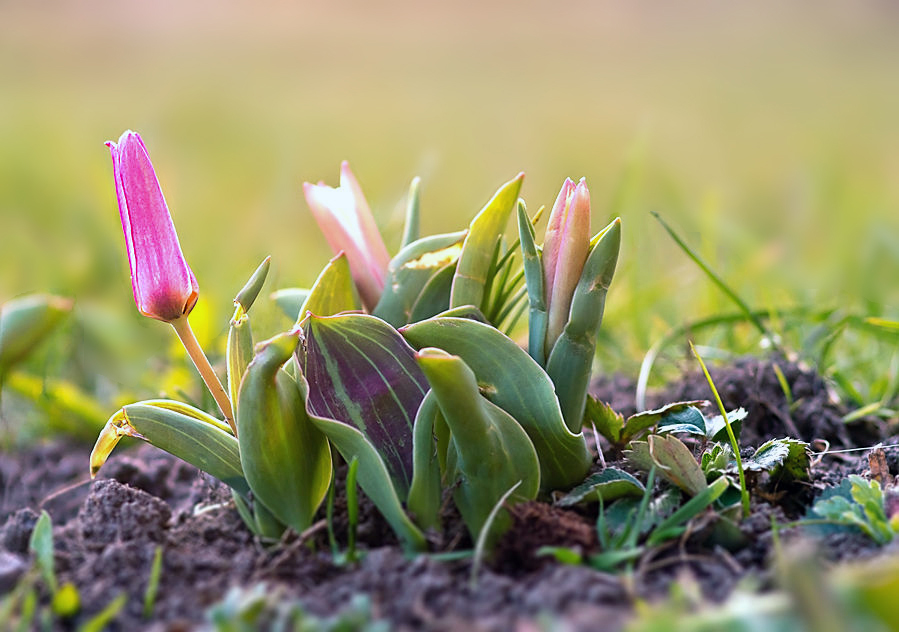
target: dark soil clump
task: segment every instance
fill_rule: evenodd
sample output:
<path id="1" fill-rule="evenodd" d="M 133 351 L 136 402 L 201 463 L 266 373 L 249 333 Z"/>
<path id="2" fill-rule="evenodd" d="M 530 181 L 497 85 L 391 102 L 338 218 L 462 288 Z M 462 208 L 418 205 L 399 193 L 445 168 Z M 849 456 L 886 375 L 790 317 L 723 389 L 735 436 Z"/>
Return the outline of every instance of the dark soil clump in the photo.
<path id="1" fill-rule="evenodd" d="M 57 572 L 60 581 L 76 584 L 83 608 L 75 620 L 57 624 L 71 630 L 125 592 L 127 603 L 109 630 L 189 630 L 208 625 L 208 610 L 236 587 L 248 592 L 261 583 L 269 603 L 298 602 L 308 614 L 327 618 L 343 610 L 360 594 L 367 596 L 372 619 L 382 619 L 403 630 L 520 630 L 538 620 L 567 624 L 574 630 L 620 629 L 631 615 L 633 599 L 663 598 L 673 582 L 695 582 L 707 598 L 722 600 L 749 574 L 763 588 L 772 584 L 768 569 L 773 547 L 772 519 L 782 525 L 796 518 L 821 490 L 869 467 L 864 453 L 825 457 L 812 467 L 812 479 L 788 490 L 772 489 L 755 499 L 750 517 L 727 531 L 708 514 L 694 520 L 690 534 L 645 552 L 634 564 L 633 582 L 583 566 L 559 564 L 552 556 L 537 554 L 542 547 L 566 547 L 586 555 L 599 553 L 595 510 L 566 510 L 544 502 L 527 502 L 511 509 L 513 526 L 500 540 L 492 557 L 473 578 L 471 558 L 446 561 L 446 553 L 473 548 L 455 511 L 444 512 L 445 534 L 431 538 L 434 554 L 407 556 L 374 506 L 361 494 L 358 538 L 362 559 L 354 564 L 339 564 L 332 555 L 322 523 L 304 540 L 291 533 L 275 544 L 259 542 L 242 524 L 225 486 L 149 445 L 114 455 L 94 483 L 87 480 L 88 447 L 74 448 L 58 442 L 0 459 L 0 593 L 10 590 L 30 566 L 27 543 L 41 508 L 53 517 Z M 745 407 L 749 414 L 743 425 L 741 444 L 756 446 L 770 438 L 793 436 L 806 441 L 824 439 L 834 448 L 872 445 L 883 438 L 877 423 L 845 424 L 821 377 L 782 360 L 777 361 L 791 387 L 793 403 L 788 402 L 768 360 L 744 359 L 712 373 L 727 408 Z M 831 560 L 864 558 L 882 551 L 865 538 L 842 534 L 819 539 L 819 549 Z M 651 404 L 711 397 L 704 377 L 692 374 L 653 397 Z M 626 414 L 633 413 L 633 383 L 623 377 L 596 383 L 598 395 Z M 144 619 L 144 598 L 155 553 L 162 550 L 162 577 L 151 620 Z M 335 506 L 335 533 L 342 548 L 346 544 L 346 494 L 338 488 Z M 898 474 L 899 450 L 884 451 L 890 476 Z M 798 536 L 797 528 L 780 532 L 782 541 Z"/>

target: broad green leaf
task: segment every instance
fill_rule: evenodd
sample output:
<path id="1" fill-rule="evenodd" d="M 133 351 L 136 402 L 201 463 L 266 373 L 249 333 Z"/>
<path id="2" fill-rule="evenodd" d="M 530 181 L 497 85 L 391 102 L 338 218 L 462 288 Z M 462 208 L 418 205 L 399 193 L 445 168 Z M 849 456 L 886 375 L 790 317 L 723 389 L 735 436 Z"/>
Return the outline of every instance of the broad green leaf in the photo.
<path id="1" fill-rule="evenodd" d="M 406 497 L 412 476 L 413 421 L 428 388 L 427 381 L 415 360 L 414 351 L 393 327 L 376 317 L 362 314 L 344 314 L 331 317 L 310 316 L 304 323 L 305 357 L 302 361 L 302 368 L 310 387 L 307 408 L 315 415 L 336 420 L 359 430 L 383 458 L 400 496 Z"/>
<path id="2" fill-rule="evenodd" d="M 513 497 L 519 501 L 535 498 L 540 486 L 540 471 L 536 452 L 527 434 L 511 415 L 482 396 L 474 372 L 458 357 L 436 348 L 425 348 L 418 353 L 418 361 L 426 376 L 452 436 L 447 458 L 447 475 L 453 490 L 454 500 L 473 538 L 477 538 L 498 501 L 514 485 L 521 483 Z M 491 531 L 489 539 L 494 540 L 512 522 L 505 512 Z"/>
<path id="3" fill-rule="evenodd" d="M 141 439 L 183 460 L 217 478 L 244 496 L 250 491 L 240 464 L 240 453 L 237 439 L 227 431 L 212 423 L 163 406 L 175 403 L 142 402 L 126 406 L 113 415 L 107 422 L 99 436 L 90 456 L 91 476 L 95 475 L 123 435 Z"/>
<path id="4" fill-rule="evenodd" d="M 310 290 L 303 288 L 285 288 L 273 292 L 270 297 L 287 317 L 293 320 L 297 319 L 303 304 L 309 296 Z"/>
<path id="5" fill-rule="evenodd" d="M 472 221 L 463 245 L 452 286 L 450 301 L 450 308 L 466 305 L 474 305 L 482 309 L 485 298 L 485 288 L 493 254 L 497 243 L 501 238 L 510 214 L 518 199 L 524 174 L 519 174 L 516 178 L 503 185 Z"/>
<path id="6" fill-rule="evenodd" d="M 292 356 L 298 344 L 298 332 L 282 334 L 258 345 L 255 357 L 248 367 L 240 388 L 237 421 L 241 465 L 255 497 L 281 522 L 301 533 L 309 526 L 328 489 L 331 471 L 331 454 L 326 438 L 309 420 L 297 383 L 281 368 Z"/>
<path id="7" fill-rule="evenodd" d="M 602 499 L 606 504 L 621 497 L 630 496 L 639 498 L 646 492 L 643 484 L 629 473 L 614 467 L 608 467 L 603 470 L 591 475 L 567 494 L 556 501 L 556 505 L 563 507 L 572 506 L 583 503 L 594 503 Z"/>
<path id="8" fill-rule="evenodd" d="M 533 443 L 540 460 L 541 482 L 544 490 L 567 489 L 583 480 L 592 461 L 583 433 L 572 433 L 565 424 L 549 378 L 536 362 L 512 340 L 489 325 L 462 318 L 439 317 L 402 328 L 401 333 L 416 348 L 437 347 L 461 358 L 474 373 L 482 393 L 487 399 L 509 413 L 525 430 Z"/>
<path id="9" fill-rule="evenodd" d="M 25 358 L 68 314 L 73 308 L 73 300 L 46 294 L 33 294 L 10 300 L 0 306 L 0 382 L 11 367 Z"/>
<path id="10" fill-rule="evenodd" d="M 611 406 L 588 395 L 585 412 L 585 425 L 593 425 L 599 433 L 613 444 L 620 447 L 619 444 L 624 426 L 624 416 L 615 411 Z"/>
<path id="11" fill-rule="evenodd" d="M 385 460 L 366 435 L 356 428 L 343 421 L 316 414 L 310 407 L 310 385 L 305 376 L 301 375 L 299 381 L 301 392 L 306 398 L 307 412 L 311 421 L 324 433 L 347 462 L 357 459 L 359 464 L 358 478 L 360 487 L 372 501 L 408 550 L 415 551 L 424 549 L 426 545 L 425 537 L 404 511 L 401 499 Z"/>
<path id="12" fill-rule="evenodd" d="M 301 324 L 308 314 L 312 314 L 316 316 L 331 316 L 340 312 L 358 310 L 362 307 L 350 270 L 348 260 L 345 254 L 341 253 L 333 258 L 320 273 L 299 311 L 296 324 Z"/>
<path id="13" fill-rule="evenodd" d="M 578 431 L 582 425 L 591 370 L 596 350 L 596 338 L 602 319 L 606 295 L 616 268 L 620 244 L 620 219 L 616 218 L 613 222 L 591 240 L 590 250 L 581 275 L 572 297 L 569 319 L 561 334 L 553 346 L 546 363 L 546 370 L 553 382 L 566 423 L 572 431 Z"/>
<path id="14" fill-rule="evenodd" d="M 431 281 L 445 269 L 455 270 L 456 263 L 462 251 L 462 243 L 468 231 L 461 231 L 422 238 L 403 248 L 389 263 L 384 290 L 372 314 L 397 327 L 411 322 L 416 303 L 428 288 L 428 295 L 424 300 L 431 304 L 437 303 L 448 306 L 449 299 L 441 277 L 429 288 Z M 426 307 L 422 304 L 419 309 L 423 311 Z M 446 292 L 442 297 L 438 290 Z M 451 273 L 443 272 L 444 276 Z"/>
<path id="15" fill-rule="evenodd" d="M 427 528 L 439 526 L 439 512 L 442 500 L 441 472 L 437 432 L 436 426 L 447 423 L 443 419 L 433 391 L 429 391 L 422 403 L 415 418 L 413 437 L 413 475 L 409 491 L 407 503 L 409 510 L 415 517 L 417 524 Z M 444 464 L 446 444 L 441 448 L 444 452 Z M 448 435 L 443 439 L 448 441 Z"/>
<path id="16" fill-rule="evenodd" d="M 532 358 L 541 366 L 545 366 L 545 342 L 548 318 L 544 282 L 544 276 L 541 255 L 535 243 L 535 234 L 532 221 L 528 218 L 523 201 L 518 201 L 518 218 L 519 236 L 522 254 L 525 279 L 529 304 L 529 332 L 528 351 Z"/>

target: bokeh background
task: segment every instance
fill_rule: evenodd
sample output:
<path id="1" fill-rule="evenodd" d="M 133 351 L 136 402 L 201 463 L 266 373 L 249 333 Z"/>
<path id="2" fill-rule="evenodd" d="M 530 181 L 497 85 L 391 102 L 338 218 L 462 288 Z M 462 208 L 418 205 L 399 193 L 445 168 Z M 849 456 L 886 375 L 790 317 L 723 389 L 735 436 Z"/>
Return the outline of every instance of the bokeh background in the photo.
<path id="1" fill-rule="evenodd" d="M 462 228 L 502 182 L 525 170 L 524 196 L 531 209 L 552 202 L 565 176 L 588 177 L 596 227 L 621 214 L 626 238 L 608 305 L 602 367 L 634 374 L 645 351 L 675 325 L 734 309 L 649 214 L 658 211 L 754 308 L 780 310 L 799 306 L 896 319 L 899 309 L 899 12 L 893 1 L 718 2 L 480 1 L 295 2 L 264 0 L 21 2 L 0 0 L 0 301 L 32 291 L 50 291 L 77 299 L 75 316 L 31 368 L 71 380 L 105 404 L 126 396 L 146 397 L 190 379 L 185 366 L 163 360 L 174 347 L 164 325 L 139 317 L 133 307 L 108 153 L 102 143 L 130 128 L 140 132 L 148 146 L 203 297 L 194 325 L 213 352 L 223 345 L 233 296 L 265 254 L 274 256 L 269 288 L 309 285 L 330 255 L 301 196 L 303 180 L 337 183 L 339 161 L 350 160 L 391 249 L 399 242 L 405 193 L 412 176 L 422 176 L 423 229 L 430 232 Z M 870 354 L 844 354 L 867 367 L 864 376 L 890 375 L 893 350 L 879 346 Z M 270 305 L 260 305 L 254 326 L 262 336 L 286 324 Z"/>

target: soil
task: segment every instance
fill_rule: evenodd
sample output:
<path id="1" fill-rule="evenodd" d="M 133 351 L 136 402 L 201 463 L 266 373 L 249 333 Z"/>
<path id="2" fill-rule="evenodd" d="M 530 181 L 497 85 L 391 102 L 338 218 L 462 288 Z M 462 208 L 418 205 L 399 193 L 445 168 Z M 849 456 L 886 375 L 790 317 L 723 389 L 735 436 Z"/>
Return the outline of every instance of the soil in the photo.
<path id="1" fill-rule="evenodd" d="M 359 562 L 339 564 L 331 553 L 322 523 L 303 539 L 292 533 L 276 544 L 259 542 L 243 525 L 224 485 L 149 445 L 115 453 L 93 483 L 87 477 L 89 447 L 59 442 L 0 457 L 0 594 L 7 593 L 31 566 L 27 543 L 41 508 L 53 518 L 56 568 L 59 581 L 75 583 L 83 606 L 75 619 L 56 621 L 57 629 L 75 629 L 124 592 L 129 599 L 108 630 L 193 630 L 211 626 L 208 611 L 235 587 L 250 589 L 261 584 L 269 602 L 298 602 L 308 614 L 328 618 L 348 608 L 357 595 L 367 595 L 371 618 L 401 630 L 537 630 L 551 622 L 565 622 L 571 630 L 620 629 L 631 616 L 634 600 L 665 598 L 673 582 L 693 580 L 707 598 L 721 600 L 748 574 L 763 588 L 771 584 L 768 567 L 772 546 L 771 517 L 783 524 L 798 517 L 823 488 L 837 484 L 849 473 L 864 473 L 868 468 L 867 452 L 833 454 L 814 461 L 811 481 L 755 494 L 751 516 L 739 524 L 739 543 L 726 547 L 710 535 L 711 529 L 699 518 L 689 536 L 645 552 L 629 578 L 562 563 L 536 552 L 543 546 L 566 546 L 585 553 L 597 553 L 596 510 L 564 509 L 540 501 L 512 507 L 513 526 L 473 581 L 471 559 L 448 560 L 444 553 L 472 548 L 457 515 L 447 512 L 445 533 L 432 536 L 433 555 L 406 556 L 374 507 L 360 494 Z M 740 444 L 754 447 L 770 438 L 793 436 L 835 450 L 890 441 L 885 427 L 869 420 L 847 425 L 840 420 L 845 411 L 834 401 L 821 377 L 783 359 L 776 360 L 792 389 L 793 405 L 788 402 L 772 368 L 772 361 L 746 358 L 712 373 L 727 408 L 747 408 Z M 817 540 L 822 555 L 829 560 L 857 559 L 879 554 L 871 541 L 845 532 Z M 625 414 L 633 413 L 634 383 L 618 377 L 595 382 L 593 392 Z M 689 374 L 651 397 L 653 404 L 711 396 L 702 375 Z M 151 619 L 144 619 L 144 597 L 156 548 L 162 547 L 161 581 Z M 335 527 L 342 548 L 346 531 L 345 497 L 338 491 Z M 897 475 L 899 449 L 886 448 L 886 461 L 876 464 L 879 474 Z M 780 532 L 781 540 L 801 537 L 796 528 Z"/>

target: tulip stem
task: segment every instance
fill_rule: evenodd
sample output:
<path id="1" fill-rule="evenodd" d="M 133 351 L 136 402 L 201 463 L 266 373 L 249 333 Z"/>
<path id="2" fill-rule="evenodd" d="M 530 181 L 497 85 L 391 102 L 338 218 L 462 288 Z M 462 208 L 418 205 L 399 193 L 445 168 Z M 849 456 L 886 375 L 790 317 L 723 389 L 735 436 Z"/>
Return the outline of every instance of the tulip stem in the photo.
<path id="1" fill-rule="evenodd" d="M 216 402 L 226 421 L 232 429 L 233 434 L 237 437 L 237 430 L 233 418 L 232 405 L 226 392 L 199 343 L 192 329 L 189 324 L 187 316 L 171 321 L 171 324 L 206 385 Z"/>

